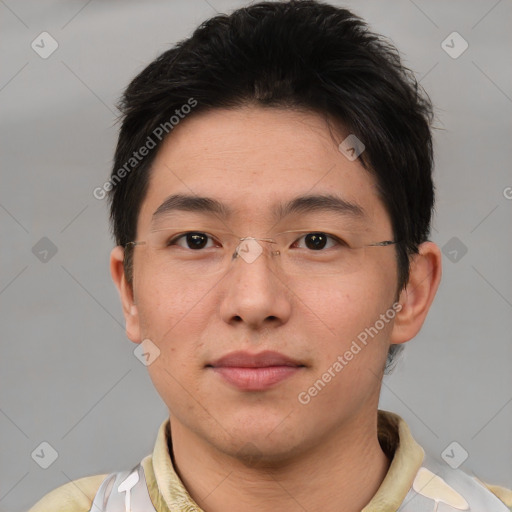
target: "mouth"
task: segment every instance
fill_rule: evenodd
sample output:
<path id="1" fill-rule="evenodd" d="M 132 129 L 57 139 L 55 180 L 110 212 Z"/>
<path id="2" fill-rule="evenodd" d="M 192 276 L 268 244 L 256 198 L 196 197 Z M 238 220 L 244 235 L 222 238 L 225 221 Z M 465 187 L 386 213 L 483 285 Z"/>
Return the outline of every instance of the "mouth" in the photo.
<path id="1" fill-rule="evenodd" d="M 227 383 L 241 390 L 250 391 L 261 391 L 270 388 L 300 372 L 305 365 L 293 359 L 276 352 L 270 351 L 266 351 L 256 354 L 251 354 L 247 352 L 233 352 L 205 366 L 221 377 Z"/>

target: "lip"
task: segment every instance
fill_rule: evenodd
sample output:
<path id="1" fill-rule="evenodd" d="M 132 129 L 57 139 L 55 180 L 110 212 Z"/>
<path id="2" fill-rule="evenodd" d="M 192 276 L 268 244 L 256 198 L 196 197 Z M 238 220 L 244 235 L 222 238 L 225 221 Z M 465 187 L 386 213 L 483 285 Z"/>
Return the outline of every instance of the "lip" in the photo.
<path id="1" fill-rule="evenodd" d="M 237 351 L 226 355 L 215 361 L 206 365 L 206 367 L 211 369 L 228 383 L 242 390 L 251 391 L 261 391 L 270 388 L 283 381 L 289 378 L 306 366 L 295 360 L 277 352 L 271 351 L 265 351 L 255 354 L 251 354 L 247 352 Z"/>

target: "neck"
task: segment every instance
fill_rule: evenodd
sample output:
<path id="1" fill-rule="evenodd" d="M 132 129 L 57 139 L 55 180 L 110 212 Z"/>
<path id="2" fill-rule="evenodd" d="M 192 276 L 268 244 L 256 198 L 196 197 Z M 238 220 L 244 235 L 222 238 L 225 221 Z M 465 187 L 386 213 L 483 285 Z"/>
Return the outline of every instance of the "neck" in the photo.
<path id="1" fill-rule="evenodd" d="M 222 512 L 226 510 L 237 510 L 241 512 L 263 512 L 279 510 L 284 512 L 302 510 L 321 510 L 325 512 L 360 512 L 374 496 L 388 471 L 390 462 L 380 447 L 377 435 L 377 410 L 373 415 L 363 418 L 359 418 L 323 439 L 321 443 L 282 464 L 262 467 L 248 466 L 237 459 L 217 451 L 177 421 L 171 421 L 171 428 L 175 469 L 191 496 L 205 512 Z"/>

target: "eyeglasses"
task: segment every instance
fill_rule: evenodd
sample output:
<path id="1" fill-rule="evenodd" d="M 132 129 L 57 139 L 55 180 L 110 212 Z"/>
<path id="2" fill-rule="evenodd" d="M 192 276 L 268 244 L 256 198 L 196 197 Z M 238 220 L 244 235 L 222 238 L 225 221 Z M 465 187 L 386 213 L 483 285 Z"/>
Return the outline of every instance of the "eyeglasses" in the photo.
<path id="1" fill-rule="evenodd" d="M 315 276 L 352 273 L 362 268 L 369 253 L 377 248 L 389 247 L 399 242 L 389 240 L 362 245 L 349 243 L 341 236 L 321 231 L 301 230 L 291 230 L 274 234 L 269 238 L 241 237 L 233 233 L 216 230 L 214 234 L 196 229 L 170 228 L 152 230 L 145 240 L 129 242 L 125 246 L 140 247 L 151 264 L 156 265 L 159 271 L 172 273 L 178 276 L 198 277 L 226 272 L 232 264 L 253 264 L 265 251 L 269 253 L 269 262 L 276 270 L 291 276 Z"/>

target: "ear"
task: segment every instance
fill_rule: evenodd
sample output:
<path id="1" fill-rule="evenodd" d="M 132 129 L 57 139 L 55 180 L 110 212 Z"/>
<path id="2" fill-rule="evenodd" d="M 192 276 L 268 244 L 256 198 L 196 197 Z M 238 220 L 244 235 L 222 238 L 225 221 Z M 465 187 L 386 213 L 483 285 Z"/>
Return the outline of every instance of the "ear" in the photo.
<path id="1" fill-rule="evenodd" d="M 110 269 L 112 278 L 119 292 L 126 324 L 126 332 L 127 336 L 133 343 L 141 343 L 140 323 L 137 307 L 135 303 L 132 285 L 126 279 L 124 268 L 124 248 L 121 246 L 117 246 L 111 251 L 110 260 Z"/>
<path id="2" fill-rule="evenodd" d="M 432 242 L 425 242 L 419 246 L 419 253 L 413 256 L 411 261 L 409 279 L 407 285 L 400 293 L 399 302 L 402 307 L 396 315 L 390 341 L 393 345 L 403 343 L 413 338 L 420 330 L 424 322 L 438 288 L 441 277 L 441 253 L 439 247 Z"/>

